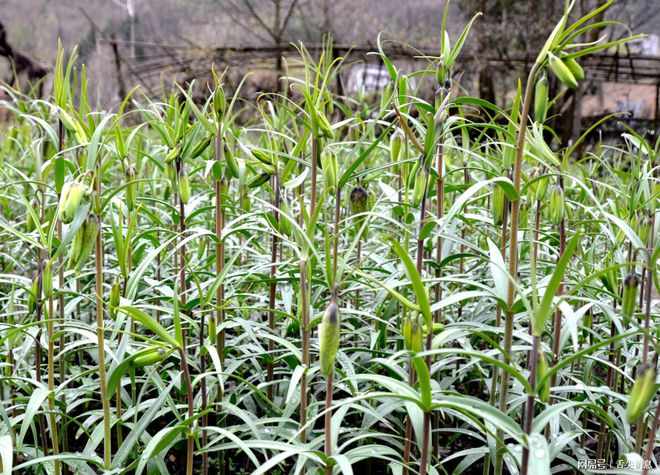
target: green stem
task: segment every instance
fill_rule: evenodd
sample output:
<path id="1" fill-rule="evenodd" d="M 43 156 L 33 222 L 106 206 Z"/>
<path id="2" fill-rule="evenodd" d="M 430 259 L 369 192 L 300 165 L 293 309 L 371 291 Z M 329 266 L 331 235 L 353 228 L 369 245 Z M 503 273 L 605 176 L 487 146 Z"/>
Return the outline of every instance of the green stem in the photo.
<path id="1" fill-rule="evenodd" d="M 513 183 L 518 196 L 521 188 L 522 165 L 528 117 L 533 94 L 535 80 L 540 64 L 535 62 L 529 74 L 526 86 L 522 113 L 520 117 L 517 139 Z M 515 279 L 517 275 L 518 265 L 518 257 L 517 253 L 520 206 L 520 201 L 517 196 L 511 203 L 511 224 L 509 248 L 509 275 Z M 510 281 L 508 286 L 507 299 L 507 310 L 505 314 L 505 328 L 503 346 L 505 357 L 510 356 L 513 337 L 513 320 L 514 314 L 511 310 L 515 301 L 515 284 Z M 503 372 L 500 388 L 499 408 L 500 412 L 506 412 L 508 396 L 509 372 Z M 496 475 L 502 475 L 504 451 L 502 430 L 498 430 L 498 441 L 496 451 L 495 471 Z"/>
<path id="2" fill-rule="evenodd" d="M 98 349 L 99 373 L 103 416 L 104 438 L 104 468 L 109 471 L 112 459 L 112 449 L 110 411 L 110 402 L 107 393 L 105 356 L 104 322 L 103 315 L 103 268 L 102 264 L 103 258 L 103 239 L 101 209 L 101 173 L 102 167 L 99 159 L 98 172 L 96 179 L 97 205 L 98 215 L 97 217 L 99 230 L 96 237 L 95 262 L 95 269 L 96 277 L 95 281 L 96 303 L 96 318 Z"/>
<path id="3" fill-rule="evenodd" d="M 277 232 L 272 232 L 270 280 L 269 289 L 269 302 L 268 323 L 270 334 L 275 335 L 275 310 L 276 292 L 277 288 L 276 281 L 278 238 Z M 274 368 L 272 356 L 274 353 L 274 341 L 271 337 L 268 341 L 268 352 L 271 356 L 267 364 L 268 398 L 272 401 L 274 397 L 274 387 L 273 383 L 274 375 Z M 276 223 L 279 223 L 280 189 L 278 172 L 273 175 L 273 186 L 275 194 L 273 201 L 273 217 Z"/>
<path id="4" fill-rule="evenodd" d="M 301 377 L 300 390 L 300 424 L 304 427 L 307 423 L 307 371 L 310 365 L 309 341 L 310 339 L 308 297 L 308 284 L 307 279 L 308 269 L 308 265 L 307 261 L 303 259 L 300 264 L 300 285 L 302 313 L 301 323 L 302 343 L 302 363 L 305 369 Z M 316 188 L 317 174 L 318 152 L 318 138 L 314 137 L 312 141 L 311 168 L 311 191 L 309 209 L 309 215 L 310 219 L 314 215 L 316 208 Z M 306 429 L 302 429 L 300 437 L 302 442 L 306 442 Z"/>
<path id="5" fill-rule="evenodd" d="M 53 453 L 55 456 L 59 455 L 59 436 L 56 413 L 55 412 L 55 392 L 54 376 L 55 372 L 54 357 L 54 303 L 52 293 L 49 297 L 48 328 L 48 388 L 49 392 L 48 401 Z M 55 475 L 61 475 L 61 462 L 55 459 L 54 465 Z"/>
<path id="6" fill-rule="evenodd" d="M 325 414 L 324 420 L 325 444 L 325 454 L 328 458 L 332 457 L 332 436 L 331 425 L 332 413 L 331 411 L 333 391 L 333 376 L 334 372 L 331 372 L 327 377 L 326 385 Z M 332 469 L 333 465 L 329 459 L 325 466 L 325 475 L 332 475 Z"/>
<path id="7" fill-rule="evenodd" d="M 194 404 L 191 379 L 186 353 L 185 347 L 181 347 L 179 350 L 187 395 L 188 417 L 189 419 L 193 417 L 194 413 Z M 193 475 L 194 449 L 194 440 L 192 431 L 193 427 L 191 422 L 188 428 L 189 432 L 187 436 L 187 452 L 186 471 L 186 475 Z"/>

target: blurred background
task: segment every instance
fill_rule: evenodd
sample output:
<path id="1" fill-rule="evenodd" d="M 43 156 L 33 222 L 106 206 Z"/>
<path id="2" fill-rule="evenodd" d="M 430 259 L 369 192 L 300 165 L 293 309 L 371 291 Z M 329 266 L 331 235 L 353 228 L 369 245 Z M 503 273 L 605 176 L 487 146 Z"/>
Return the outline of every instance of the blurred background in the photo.
<path id="1" fill-rule="evenodd" d="M 440 24 L 445 1 L 437 0 L 0 0 L 0 78 L 25 90 L 31 84 L 40 84 L 37 93 L 46 93 L 60 38 L 67 53 L 77 44 L 80 64 L 86 64 L 90 90 L 103 108 L 111 108 L 137 84 L 146 94 L 157 95 L 173 83 L 196 80 L 201 89 L 209 81 L 211 64 L 220 70 L 230 67 L 226 79 L 231 90 L 247 72 L 252 73 L 241 95 L 252 98 L 261 92 L 277 90 L 283 86 L 278 79 L 285 74 L 294 75 L 300 57 L 291 43 L 303 42 L 313 53 L 327 33 L 334 39 L 334 55 L 346 57 L 346 67 L 337 86 L 340 92 L 367 96 L 387 84 L 388 77 L 374 52 L 379 33 L 389 54 L 403 71 L 412 71 L 433 63 L 423 56 L 438 56 Z M 599 118 L 616 111 L 629 112 L 627 120 L 637 128 L 657 130 L 659 121 L 660 75 L 660 0 L 619 0 L 608 11 L 601 31 L 584 41 L 595 41 L 604 36 L 611 40 L 628 34 L 647 33 L 647 38 L 584 60 L 588 79 L 559 112 L 555 110 L 565 137 L 572 137 Z M 517 77 L 523 75 L 563 10 L 565 0 L 455 0 L 450 6 L 448 26 L 453 41 L 476 11 L 484 13 L 474 25 L 456 72 L 463 90 L 505 107 L 514 91 Z M 577 0 L 577 14 L 587 11 L 603 1 Z"/>

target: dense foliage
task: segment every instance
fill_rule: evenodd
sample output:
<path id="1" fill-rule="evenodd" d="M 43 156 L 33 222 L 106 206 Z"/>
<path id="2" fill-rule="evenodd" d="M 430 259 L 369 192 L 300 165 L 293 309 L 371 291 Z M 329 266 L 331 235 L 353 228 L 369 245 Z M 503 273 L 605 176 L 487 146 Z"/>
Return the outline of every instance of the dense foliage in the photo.
<path id="1" fill-rule="evenodd" d="M 332 91 L 343 61 L 326 53 L 315 59 L 300 45 L 303 75 L 286 77 L 286 94 L 264 94 L 249 104 L 226 96 L 221 73 L 201 104 L 193 86 L 176 87 L 159 101 L 134 91 L 114 111 L 94 111 L 88 101 L 86 72 L 60 50 L 51 98 L 38 101 L 6 87 L 12 120 L 2 126 L 0 191 L 0 342 L 2 349 L 0 456 L 3 473 L 353 473 L 527 473 L 533 475 L 577 471 L 599 464 L 617 474 L 653 463 L 660 406 L 656 397 L 657 335 L 652 297 L 658 289 L 658 204 L 660 200 L 658 138 L 626 130 L 619 144 L 600 144 L 584 153 L 586 135 L 574 144 L 560 144 L 544 124 L 549 106 L 584 79 L 578 58 L 625 41 L 581 44 L 599 10 L 574 19 L 568 6 L 507 111 L 478 98 L 463 95 L 454 66 L 473 22 L 455 40 L 443 33 L 438 58 L 428 58 L 428 68 L 405 75 L 389 61 L 380 41 L 378 52 L 393 81 L 375 96 L 343 97 Z M 564 86 L 556 97 L 548 97 L 548 79 L 553 74 Z M 430 85 L 438 91 L 430 103 L 417 93 Z"/>

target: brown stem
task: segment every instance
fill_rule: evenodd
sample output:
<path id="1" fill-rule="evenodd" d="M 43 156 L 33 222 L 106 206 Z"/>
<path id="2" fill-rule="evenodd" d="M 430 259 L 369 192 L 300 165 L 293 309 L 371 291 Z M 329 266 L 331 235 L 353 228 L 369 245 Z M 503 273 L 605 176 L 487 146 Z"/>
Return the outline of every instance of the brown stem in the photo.
<path id="1" fill-rule="evenodd" d="M 529 455 L 529 451 L 528 447 L 529 441 L 529 436 L 531 433 L 534 414 L 535 394 L 536 390 L 533 389 L 532 393 L 528 395 L 525 409 L 524 424 L 523 430 L 527 438 L 526 444 L 523 444 L 522 464 L 521 469 L 521 475 L 527 475 L 528 471 Z M 530 368 L 529 382 L 532 388 L 536 388 L 536 377 L 538 362 L 538 357 L 540 341 L 540 337 L 534 334 L 532 344 Z"/>
<path id="2" fill-rule="evenodd" d="M 363 237 L 359 236 L 356 248 L 356 262 L 358 266 L 361 261 L 362 255 L 362 238 Z M 355 293 L 354 308 L 359 309 L 360 307 L 360 290 L 361 289 L 357 288 Z"/>
<path id="3" fill-rule="evenodd" d="M 332 411 L 331 411 L 333 391 L 333 372 L 330 372 L 327 378 L 326 385 L 326 393 L 325 408 L 326 410 L 324 419 L 325 445 L 325 454 L 328 458 L 332 456 L 332 438 L 331 425 Z M 325 475 L 332 475 L 332 463 L 328 462 L 325 466 Z"/>
<path id="4" fill-rule="evenodd" d="M 215 232 L 216 236 L 215 253 L 215 267 L 216 275 L 220 275 L 223 271 L 224 267 L 224 243 L 222 234 L 224 226 L 223 189 L 223 183 L 222 179 L 214 179 L 215 205 Z M 224 320 L 224 312 L 223 308 L 224 300 L 224 284 L 221 282 L 216 291 L 216 305 L 215 320 L 216 334 L 210 336 L 211 340 L 211 344 L 215 344 L 221 365 L 224 365 L 225 332 L 222 327 Z M 219 165 L 223 156 L 223 137 L 222 126 L 220 123 L 214 144 L 214 156 Z M 224 452 L 221 452 L 219 458 L 219 473 L 223 475 L 225 469 Z M 224 398 L 222 385 L 218 384 L 218 398 L 221 402 Z M 220 426 L 222 421 L 215 421 Z"/>
<path id="5" fill-rule="evenodd" d="M 310 209 L 309 213 L 311 219 L 316 209 L 317 176 L 318 150 L 318 140 L 316 137 L 312 139 L 311 173 L 311 186 L 310 205 Z"/>
<path id="6" fill-rule="evenodd" d="M 341 196 L 341 190 L 338 186 L 336 190 L 335 200 L 334 223 L 333 255 L 333 287 L 332 291 L 336 293 L 337 277 L 337 267 L 338 253 L 339 231 L 340 212 L 341 208 L 340 206 Z"/>
<path id="7" fill-rule="evenodd" d="M 533 94 L 535 79 L 540 65 L 536 62 L 530 71 L 527 81 L 522 113 L 520 119 L 517 139 L 513 181 L 516 192 L 520 195 L 522 171 L 522 166 L 528 117 Z M 517 279 L 518 263 L 517 247 L 518 243 L 518 233 L 520 209 L 520 200 L 517 198 L 511 202 L 511 224 L 509 250 L 509 265 L 508 270 L 510 277 Z M 515 286 L 513 282 L 509 282 L 507 296 L 507 306 L 503 347 L 505 357 L 510 358 L 513 339 L 513 320 L 514 314 L 511 310 L 515 301 Z M 500 390 L 499 411 L 506 412 L 508 395 L 509 373 L 503 372 Z M 501 475 L 503 466 L 502 430 L 498 430 L 497 456 L 495 466 L 495 475 Z"/>
<path id="8" fill-rule="evenodd" d="M 305 368 L 301 376 L 300 409 L 300 424 L 302 428 L 300 436 L 301 442 L 306 442 L 307 408 L 307 370 L 310 364 L 309 343 L 310 336 L 309 333 L 308 286 L 307 279 L 307 262 L 301 259 L 300 266 L 300 285 L 301 301 L 302 353 L 302 363 Z"/>
<path id="9" fill-rule="evenodd" d="M 650 322 L 652 283 L 653 279 L 652 274 L 653 263 L 652 259 L 655 243 L 655 212 L 651 218 L 650 228 L 651 230 L 647 246 L 648 254 L 648 261 L 646 285 L 645 293 L 645 314 L 644 325 L 645 331 L 643 339 L 643 343 L 642 364 L 646 364 L 648 360 L 649 346 L 649 338 Z"/>
<path id="10" fill-rule="evenodd" d="M 424 239 L 420 236 L 425 223 L 426 211 L 426 204 L 428 189 L 428 180 L 427 180 L 421 202 L 419 226 L 419 232 L 417 240 L 416 261 L 416 267 L 419 274 L 422 276 Z M 409 414 L 406 420 L 406 439 L 404 449 L 404 462 L 403 475 L 407 475 L 411 449 L 412 421 Z M 424 457 L 424 452 L 428 452 L 428 433 L 422 442 L 422 457 Z M 411 361 L 409 364 L 409 383 L 412 387 L 414 383 L 414 376 Z M 431 349 L 432 335 L 432 328 L 429 327 L 427 337 L 427 349 Z M 424 423 L 430 424 L 430 413 L 425 413 L 424 418 Z M 425 360 L 430 373 L 430 356 L 427 356 Z M 424 163 L 419 166 L 426 166 Z"/>
<path id="11" fill-rule="evenodd" d="M 301 377 L 300 410 L 300 423 L 303 428 L 301 432 L 301 441 L 306 442 L 306 429 L 304 429 L 307 423 L 307 371 L 310 365 L 309 341 L 310 337 L 308 300 L 307 263 L 305 260 L 301 260 L 300 267 L 300 285 L 302 313 L 301 323 L 302 327 L 301 331 L 302 335 L 302 364 L 306 367 Z M 318 140 L 315 136 L 312 140 L 311 173 L 311 189 L 309 209 L 309 217 L 311 218 L 315 212 L 316 208 L 316 188 L 317 174 L 318 152 Z"/>
<path id="12" fill-rule="evenodd" d="M 37 273 L 38 285 L 36 300 L 35 316 L 37 322 L 41 322 L 43 314 L 43 261 L 45 254 L 45 250 L 38 250 L 38 264 Z M 40 342 L 41 328 L 39 328 L 36 340 L 35 353 L 36 377 L 37 381 L 42 382 L 42 350 Z M 39 428 L 41 432 L 41 443 L 44 451 L 44 455 L 48 456 L 48 443 L 46 429 L 46 420 L 43 413 L 39 413 Z M 40 209 L 40 222 L 44 222 L 45 195 L 42 189 L 41 191 Z"/>
<path id="13" fill-rule="evenodd" d="M 107 393 L 105 358 L 104 323 L 103 316 L 103 300 L 102 296 L 103 270 L 102 266 L 103 254 L 103 240 L 101 217 L 100 212 L 97 218 L 99 222 L 99 230 L 96 237 L 95 262 L 96 282 L 96 311 L 97 337 L 99 368 L 104 430 L 104 469 L 109 470 L 111 465 L 112 455 L 110 415 L 110 402 Z M 100 203 L 101 195 L 100 193 L 101 183 L 100 175 L 97 179 L 97 198 L 99 201 L 98 209 L 101 209 Z M 101 168 L 99 162 L 99 172 Z"/>
<path id="14" fill-rule="evenodd" d="M 505 257 L 507 236 L 508 221 L 509 215 L 509 201 L 505 197 L 503 217 L 501 228 L 500 245 L 500 251 L 503 258 Z M 495 397 L 497 390 L 497 384 L 499 376 L 499 370 L 497 366 L 493 366 L 493 374 L 491 384 L 491 391 L 489 400 L 490 404 L 494 404 Z M 498 306 L 496 310 L 496 317 L 495 326 L 499 328 L 501 325 L 502 311 L 501 307 Z"/>
<path id="15" fill-rule="evenodd" d="M 651 460 L 653 453 L 654 445 L 660 417 L 660 404 L 658 404 L 654 417 L 651 429 L 649 433 L 647 450 L 644 459 L 644 467 L 641 475 L 648 475 L 650 468 L 651 464 Z"/>
<path id="16" fill-rule="evenodd" d="M 276 281 L 278 238 L 277 232 L 272 232 L 271 257 L 270 281 L 269 294 L 269 301 L 268 324 L 271 335 L 275 335 L 275 311 L 276 289 L 277 288 Z M 269 337 L 268 344 L 268 352 L 270 356 L 267 366 L 268 398 L 272 401 L 274 397 L 274 388 L 273 383 L 274 373 L 273 356 L 275 348 L 273 339 Z M 280 189 L 279 184 L 279 177 L 276 172 L 273 176 L 273 186 L 275 194 L 273 201 L 273 216 L 276 223 L 279 224 Z"/>
<path id="17" fill-rule="evenodd" d="M 54 455 L 59 455 L 59 437 L 56 414 L 55 413 L 55 396 L 54 392 L 55 388 L 54 379 L 55 368 L 54 363 L 54 304 L 52 293 L 49 297 L 48 328 L 48 384 L 49 394 L 48 401 L 52 443 Z M 58 475 L 61 473 L 61 462 L 57 459 L 54 463 L 55 474 Z"/>
<path id="18" fill-rule="evenodd" d="M 187 289 L 186 280 L 186 245 L 184 244 L 186 227 L 185 218 L 186 220 L 185 211 L 185 204 L 179 195 L 179 225 L 180 241 L 181 243 L 179 251 L 179 276 L 181 288 L 181 294 L 180 299 L 183 306 L 186 306 L 186 293 Z M 184 343 L 185 341 L 185 330 L 184 332 Z"/>
<path id="19" fill-rule="evenodd" d="M 643 283 L 644 287 L 645 309 L 644 326 L 645 332 L 643 336 L 642 365 L 644 365 L 648 362 L 649 350 L 649 345 L 650 319 L 653 275 L 652 271 L 653 267 L 653 256 L 655 232 L 655 213 L 651 217 L 650 227 L 651 231 L 647 245 L 647 252 L 648 256 L 646 272 L 646 279 Z M 643 442 L 643 437 L 646 430 L 646 421 L 642 418 L 637 425 L 637 430 L 636 451 L 640 452 Z M 649 440 L 649 444 L 654 443 L 655 431 L 653 431 L 653 439 Z"/>
<path id="20" fill-rule="evenodd" d="M 408 475 L 409 470 L 408 466 L 410 458 L 411 453 L 412 441 L 412 424 L 409 416 L 406 417 L 405 434 L 405 442 L 404 446 L 403 459 L 404 463 L 402 471 L 402 475 Z M 410 363 L 408 371 L 408 384 L 411 388 L 415 383 L 414 371 Z"/>
<path id="21" fill-rule="evenodd" d="M 205 317 L 202 311 L 200 326 L 199 352 L 200 356 L 200 373 L 205 376 L 206 370 L 206 358 L 203 349 L 205 337 Z M 206 411 L 208 404 L 208 397 L 207 392 L 206 377 L 202 376 L 200 384 L 202 411 Z M 201 442 L 203 447 L 205 447 L 208 441 L 208 434 L 206 428 L 208 425 L 208 416 L 205 412 L 201 418 L 202 438 Z M 202 475 L 208 475 L 208 454 L 205 450 L 202 454 Z"/>
<path id="22" fill-rule="evenodd" d="M 216 197 L 215 208 L 215 231 L 217 239 L 215 247 L 215 255 L 216 259 L 215 266 L 216 275 L 220 275 L 223 271 L 224 267 L 224 244 L 222 239 L 223 225 L 222 206 L 223 208 L 222 188 L 222 184 L 220 180 L 216 180 L 214 184 Z M 221 282 L 216 291 L 216 328 L 219 329 L 217 335 L 211 335 L 211 338 L 215 341 L 221 364 L 224 359 L 224 348 L 225 332 L 221 327 L 224 321 L 224 311 L 222 308 L 224 301 L 224 286 Z M 218 396 L 222 399 L 221 391 Z"/>
<path id="23" fill-rule="evenodd" d="M 559 309 L 557 309 L 554 316 L 553 343 L 553 357 L 556 363 L 559 358 L 559 348 L 561 336 L 561 313 Z M 565 216 L 560 223 L 560 244 L 559 254 L 557 257 L 557 262 L 562 258 L 565 252 L 566 244 Z M 564 284 L 562 279 L 557 291 L 557 296 L 559 297 L 564 294 Z M 551 379 L 550 383 L 551 387 L 555 386 L 557 379 L 556 374 L 554 374 Z"/>
<path id="24" fill-rule="evenodd" d="M 436 167 L 436 171 L 438 176 L 436 183 L 437 190 L 436 203 L 436 218 L 439 222 L 442 218 L 444 213 L 444 195 L 443 158 L 443 144 L 441 140 L 438 146 Z M 443 240 L 441 235 L 438 235 L 436 241 L 436 263 L 438 266 L 435 273 L 436 279 L 440 279 L 442 275 L 442 271 L 439 266 L 442 259 L 442 252 Z M 435 288 L 435 299 L 438 303 L 442 298 L 442 287 L 439 281 Z M 435 316 L 435 322 L 441 323 L 442 319 L 442 309 L 437 309 Z"/>
<path id="25" fill-rule="evenodd" d="M 186 386 L 188 412 L 188 418 L 192 418 L 194 413 L 193 397 L 191 379 L 186 354 L 185 347 L 180 347 L 179 351 L 182 364 L 182 368 L 184 375 L 184 379 Z M 193 471 L 194 441 L 192 431 L 192 422 L 188 426 L 189 434 L 187 437 L 187 452 L 186 475 L 193 475 Z"/>
<path id="26" fill-rule="evenodd" d="M 64 268 L 63 255 L 61 252 L 58 258 L 58 309 L 60 321 L 63 325 L 65 320 L 64 305 L 64 295 L 62 291 L 62 287 L 64 279 Z M 64 125 L 61 120 L 58 120 L 58 153 L 62 152 L 64 148 Z M 65 424 L 62 428 L 63 433 L 62 442 L 64 452 L 69 452 L 68 441 L 68 426 Z M 61 357 L 59 363 L 60 382 L 64 381 L 66 371 L 65 362 L 65 358 Z M 61 221 L 57 220 L 56 230 L 58 241 L 62 243 L 63 230 Z M 65 332 L 61 332 L 59 339 L 59 346 L 60 350 L 65 346 Z M 59 204 L 61 193 L 57 193 L 57 200 Z M 67 474 L 69 472 L 68 468 L 65 464 L 64 470 Z"/>
<path id="27" fill-rule="evenodd" d="M 614 372 L 611 367 L 615 365 L 615 351 L 614 342 L 609 344 L 608 359 L 609 362 L 606 380 L 606 385 L 614 391 L 616 390 L 616 380 Z M 606 425 L 604 420 L 600 422 L 598 442 L 596 454 L 596 458 L 598 459 L 602 458 L 606 439 L 606 434 L 605 429 Z M 616 336 L 616 327 L 612 320 L 610 327 L 610 337 Z M 609 395 L 606 400 L 607 401 L 603 409 L 606 413 L 609 409 Z M 616 309 L 616 305 L 617 299 L 614 297 L 613 308 Z"/>

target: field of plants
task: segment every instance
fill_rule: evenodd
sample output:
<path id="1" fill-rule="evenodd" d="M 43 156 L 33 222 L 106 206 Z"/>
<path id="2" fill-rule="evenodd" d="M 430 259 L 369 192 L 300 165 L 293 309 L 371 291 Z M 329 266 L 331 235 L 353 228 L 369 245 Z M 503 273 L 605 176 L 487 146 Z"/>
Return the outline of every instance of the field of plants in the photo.
<path id="1" fill-rule="evenodd" d="M 334 87 L 344 62 L 329 52 L 314 55 L 298 44 L 301 67 L 287 76 L 282 93 L 263 94 L 251 102 L 223 89 L 223 73 L 215 71 L 212 87 L 173 86 L 164 98 L 151 98 L 136 90 L 109 112 L 90 103 L 85 69 L 60 47 L 49 98 L 37 99 L 5 86 L 10 121 L 0 125 L 0 457 L 2 474 L 242 474 L 454 474 L 651 473 L 656 463 L 660 406 L 657 391 L 659 257 L 660 143 L 656 134 L 623 129 L 619 143 L 585 146 L 599 124 L 574 143 L 561 144 L 545 121 L 585 79 L 579 59 L 631 39 L 583 43 L 589 32 L 609 25 L 598 16 L 611 2 L 581 18 L 568 5 L 507 110 L 465 93 L 455 69 L 462 48 L 479 23 L 476 16 L 455 39 L 446 34 L 447 13 L 441 16 L 442 42 L 427 67 L 406 76 L 389 60 L 379 37 L 377 53 L 391 76 L 391 85 L 374 95 L 338 96 Z M 424 87 L 436 90 L 434 99 L 421 98 Z"/>

